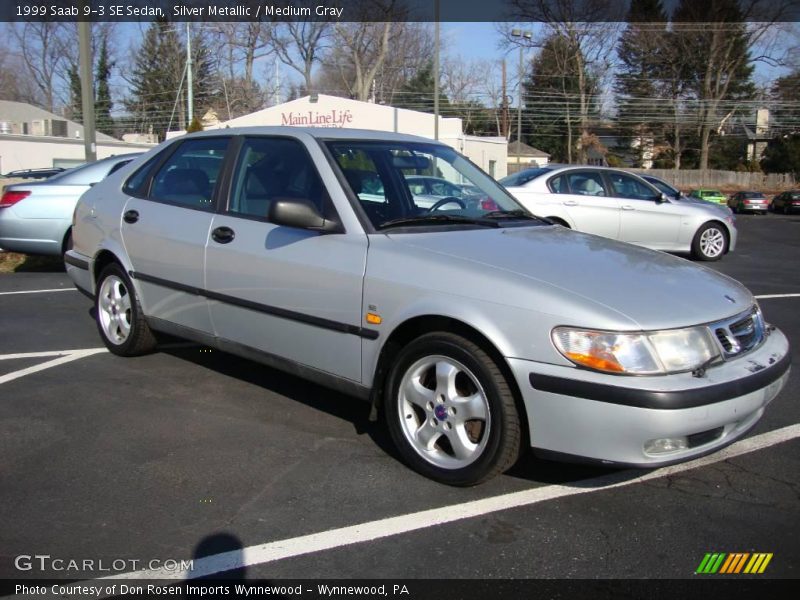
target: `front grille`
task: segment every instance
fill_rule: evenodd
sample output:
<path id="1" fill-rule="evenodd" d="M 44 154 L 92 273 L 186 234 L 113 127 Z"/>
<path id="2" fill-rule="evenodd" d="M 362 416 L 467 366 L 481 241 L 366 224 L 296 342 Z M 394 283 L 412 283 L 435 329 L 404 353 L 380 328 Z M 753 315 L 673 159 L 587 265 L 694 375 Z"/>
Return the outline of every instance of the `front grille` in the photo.
<path id="1" fill-rule="evenodd" d="M 753 307 L 750 311 L 727 320 L 716 323 L 710 327 L 723 351 L 724 358 L 730 358 L 743 354 L 757 347 L 764 338 L 764 327 L 763 318 L 758 307 Z"/>

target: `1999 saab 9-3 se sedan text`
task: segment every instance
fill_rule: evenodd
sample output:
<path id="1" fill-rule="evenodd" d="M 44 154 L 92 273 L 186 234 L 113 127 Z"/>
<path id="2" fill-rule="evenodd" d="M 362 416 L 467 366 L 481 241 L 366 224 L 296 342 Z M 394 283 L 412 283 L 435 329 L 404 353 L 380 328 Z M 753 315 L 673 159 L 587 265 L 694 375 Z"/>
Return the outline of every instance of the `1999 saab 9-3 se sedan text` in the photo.
<path id="1" fill-rule="evenodd" d="M 499 184 L 447 145 L 414 136 L 355 130 L 278 127 L 206 131 L 167 142 L 90 189 L 76 206 L 73 249 L 66 253 L 67 270 L 78 287 L 94 297 L 99 333 L 112 353 L 130 357 L 156 348 L 155 332 L 166 332 L 271 365 L 372 401 L 374 415 L 382 412 L 393 439 L 407 463 L 425 476 L 453 485 L 473 485 L 509 468 L 528 445 L 546 456 L 650 467 L 688 459 L 727 445 L 751 428 L 787 381 L 790 359 L 787 337 L 765 322 L 753 295 L 736 281 L 677 257 L 556 226 L 529 214 Z M 408 175 L 434 176 L 478 189 L 487 201 L 468 204 L 453 196 L 419 207 L 408 185 Z M 365 193 L 362 180 L 380 180 Z"/>

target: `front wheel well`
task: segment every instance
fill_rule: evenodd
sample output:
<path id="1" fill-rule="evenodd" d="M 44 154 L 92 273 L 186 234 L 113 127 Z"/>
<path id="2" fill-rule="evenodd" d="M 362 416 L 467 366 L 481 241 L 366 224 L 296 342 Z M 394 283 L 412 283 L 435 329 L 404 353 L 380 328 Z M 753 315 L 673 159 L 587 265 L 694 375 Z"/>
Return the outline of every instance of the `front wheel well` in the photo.
<path id="1" fill-rule="evenodd" d="M 377 419 L 377 413 L 382 405 L 386 379 L 395 358 L 402 348 L 415 339 L 425 334 L 437 331 L 457 334 L 477 345 L 488 354 L 499 367 L 513 394 L 523 433 L 524 443 L 528 443 L 529 430 L 527 415 L 519 388 L 511 370 L 500 351 L 482 332 L 464 322 L 454 318 L 437 315 L 425 315 L 412 318 L 399 325 L 390 335 L 384 344 L 379 357 L 373 378 L 370 400 L 372 405 L 371 419 Z"/>
<path id="2" fill-rule="evenodd" d="M 571 229 L 570 225 L 563 219 L 559 217 L 549 216 L 545 218 L 550 221 L 554 224 L 560 225 L 566 228 Z"/>

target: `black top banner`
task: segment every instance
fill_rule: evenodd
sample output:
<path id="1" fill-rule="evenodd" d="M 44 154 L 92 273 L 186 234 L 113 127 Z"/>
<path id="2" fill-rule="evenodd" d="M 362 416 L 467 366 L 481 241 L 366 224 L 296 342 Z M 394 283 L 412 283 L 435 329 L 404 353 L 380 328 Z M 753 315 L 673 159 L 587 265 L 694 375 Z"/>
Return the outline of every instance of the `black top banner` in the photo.
<path id="1" fill-rule="evenodd" d="M 335 22 L 476 22 L 619 22 L 628 20 L 630 0 L 287 0 L 280 1 L 264 0 L 4 0 L 0 5 L 0 21 L 78 21 L 111 22 L 167 20 L 175 22 L 195 21 L 252 22 L 320 21 Z M 696 4 L 704 6 L 691 21 L 710 22 L 740 21 L 763 22 L 800 22 L 800 0 L 702 0 Z M 663 0 L 662 4 L 668 12 L 674 8 L 678 1 Z"/>

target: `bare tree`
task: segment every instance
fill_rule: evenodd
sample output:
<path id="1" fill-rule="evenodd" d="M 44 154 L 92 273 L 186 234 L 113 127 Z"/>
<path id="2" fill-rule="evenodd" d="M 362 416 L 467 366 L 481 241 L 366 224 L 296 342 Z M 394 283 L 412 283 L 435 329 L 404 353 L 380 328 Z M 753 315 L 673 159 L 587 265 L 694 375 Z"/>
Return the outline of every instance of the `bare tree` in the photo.
<path id="1" fill-rule="evenodd" d="M 31 83 L 42 103 L 43 107 L 52 112 L 56 106 L 57 90 L 65 87 L 66 68 L 64 68 L 74 42 L 66 23 L 50 22 L 25 22 L 12 24 L 9 28 L 10 37 L 14 45 L 19 49 L 17 54 L 24 68 L 25 76 L 30 78 Z"/>
<path id="2" fill-rule="evenodd" d="M 380 103 L 391 104 L 396 101 L 396 95 L 405 83 L 430 61 L 433 51 L 434 42 L 430 24 L 397 21 L 392 23 L 382 22 L 349 23 L 337 25 L 333 31 L 331 50 L 326 56 L 316 82 L 317 88 L 354 98 L 371 99 Z M 388 28 L 388 41 L 384 45 L 383 36 Z"/>
<path id="3" fill-rule="evenodd" d="M 739 2 L 735 0 L 716 0 L 706 3 L 691 3 L 684 0 L 679 4 L 674 17 L 677 22 L 673 24 L 674 42 L 680 53 L 680 61 L 690 64 L 688 89 L 694 102 L 700 137 L 700 169 L 708 169 L 711 134 L 720 129 L 737 108 L 729 104 L 734 100 L 753 98 L 755 90 L 750 79 L 755 61 L 774 61 L 770 55 L 753 56 L 756 47 L 768 51 L 772 45 L 764 43 L 787 6 L 778 1 L 767 8 L 762 0 Z M 764 21 L 752 21 L 757 16 Z"/>
<path id="4" fill-rule="evenodd" d="M 394 24 L 390 22 L 377 23 L 367 22 L 337 23 L 335 29 L 337 45 L 344 60 L 341 64 L 350 67 L 351 77 L 347 82 L 348 89 L 353 98 L 362 101 L 368 100 L 373 90 L 376 75 L 383 65 L 389 48 L 390 33 Z"/>
<path id="5" fill-rule="evenodd" d="M 545 39 L 555 35 L 566 40 L 564 47 L 570 49 L 571 55 L 565 58 L 570 64 L 577 77 L 577 86 L 575 103 L 578 128 L 578 162 L 586 162 L 588 146 L 580 141 L 589 139 L 589 118 L 597 91 L 597 82 L 604 80 L 611 67 L 610 58 L 624 14 L 624 3 L 609 3 L 605 0 L 511 0 L 512 14 L 518 21 L 546 23 Z M 510 46 L 525 43 L 524 38 L 516 38 L 511 35 L 512 25 L 505 30 L 506 43 Z M 531 44 L 539 47 L 543 40 L 534 40 Z M 572 123 L 572 114 L 566 122 Z"/>
<path id="6" fill-rule="evenodd" d="M 296 71 L 302 76 L 306 92 L 311 92 L 313 88 L 313 70 L 315 65 L 321 61 L 327 47 L 327 43 L 331 28 L 331 24 L 326 22 L 285 22 L 277 25 L 273 33 L 272 43 L 280 61 Z"/>

